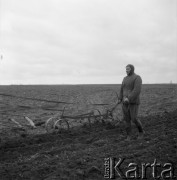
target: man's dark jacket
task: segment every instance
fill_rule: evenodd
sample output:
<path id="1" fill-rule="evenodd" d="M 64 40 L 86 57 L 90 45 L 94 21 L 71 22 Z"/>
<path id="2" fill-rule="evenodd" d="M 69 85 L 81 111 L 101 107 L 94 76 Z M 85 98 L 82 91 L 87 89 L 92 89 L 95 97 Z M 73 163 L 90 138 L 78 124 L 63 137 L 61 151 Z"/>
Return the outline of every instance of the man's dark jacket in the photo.
<path id="1" fill-rule="evenodd" d="M 140 104 L 140 96 L 139 98 L 140 94 L 142 85 L 142 81 L 141 77 L 133 72 L 131 75 L 126 75 L 128 76 L 124 77 L 121 87 L 120 91 L 119 98 L 121 101 L 126 97 L 129 99 L 129 103 L 132 104 Z"/>

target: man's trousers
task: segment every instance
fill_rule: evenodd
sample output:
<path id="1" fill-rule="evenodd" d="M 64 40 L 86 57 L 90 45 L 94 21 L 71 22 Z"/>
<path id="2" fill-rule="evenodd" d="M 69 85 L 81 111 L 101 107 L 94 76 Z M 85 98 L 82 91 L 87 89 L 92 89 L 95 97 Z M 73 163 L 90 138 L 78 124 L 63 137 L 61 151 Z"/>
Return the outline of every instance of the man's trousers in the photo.
<path id="1" fill-rule="evenodd" d="M 126 123 L 126 130 L 128 137 L 131 133 L 132 128 L 131 126 L 131 122 L 135 123 L 136 127 L 137 127 L 139 132 L 141 133 L 143 132 L 143 128 L 140 120 L 138 120 L 138 117 L 137 119 L 139 105 L 135 104 L 131 104 L 125 105 L 124 103 L 122 106 L 123 115 L 123 119 Z"/>

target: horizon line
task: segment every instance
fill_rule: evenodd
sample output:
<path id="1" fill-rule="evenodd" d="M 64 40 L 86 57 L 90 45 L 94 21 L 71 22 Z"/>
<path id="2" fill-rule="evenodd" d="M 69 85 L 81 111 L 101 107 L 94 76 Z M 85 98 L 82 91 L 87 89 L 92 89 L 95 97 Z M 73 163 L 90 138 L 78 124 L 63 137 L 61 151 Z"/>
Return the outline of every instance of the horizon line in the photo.
<path id="1" fill-rule="evenodd" d="M 31 86 L 37 85 L 40 86 L 40 85 L 42 86 L 47 85 L 51 86 L 50 85 L 56 86 L 55 85 L 57 86 L 58 85 L 121 85 L 121 83 L 107 83 L 103 84 L 105 83 L 101 83 L 97 84 L 99 83 L 95 83 L 91 84 L 93 83 L 84 84 L 80 83 L 76 83 L 72 84 L 73 83 L 69 83 L 65 84 L 64 83 L 60 84 L 0 84 L 0 86 L 26 86 L 24 85 L 28 86 L 32 85 Z M 172 84 L 176 85 L 177 83 L 144 83 L 141 85 L 157 85 L 155 84 L 160 85 L 160 84 L 164 85 L 162 84 L 172 85 Z"/>

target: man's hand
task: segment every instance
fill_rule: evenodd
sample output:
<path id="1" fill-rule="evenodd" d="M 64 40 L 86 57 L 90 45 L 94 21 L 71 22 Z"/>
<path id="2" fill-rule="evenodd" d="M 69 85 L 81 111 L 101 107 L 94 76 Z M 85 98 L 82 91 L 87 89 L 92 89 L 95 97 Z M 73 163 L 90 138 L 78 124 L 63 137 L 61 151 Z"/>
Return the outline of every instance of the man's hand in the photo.
<path id="1" fill-rule="evenodd" d="M 123 100 L 123 103 L 127 105 L 129 104 L 129 100 L 126 96 Z"/>

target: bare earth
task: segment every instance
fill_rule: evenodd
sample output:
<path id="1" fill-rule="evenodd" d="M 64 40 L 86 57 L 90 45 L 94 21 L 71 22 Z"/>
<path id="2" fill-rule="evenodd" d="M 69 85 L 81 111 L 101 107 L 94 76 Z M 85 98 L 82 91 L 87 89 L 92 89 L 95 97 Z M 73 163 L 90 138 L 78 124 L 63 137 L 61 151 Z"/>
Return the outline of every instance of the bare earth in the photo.
<path id="1" fill-rule="evenodd" d="M 90 127 L 87 122 L 68 120 L 70 126 L 70 130 L 57 130 L 50 133 L 46 132 L 44 126 L 39 126 L 35 129 L 31 129 L 24 118 L 25 115 L 30 118 L 36 123 L 45 121 L 53 115 L 61 112 L 65 106 L 65 114 L 71 116 L 87 113 L 96 108 L 102 112 L 114 106 L 117 101 L 116 92 L 119 92 L 120 85 L 83 85 L 29 86 L 0 86 L 0 94 L 12 95 L 20 97 L 33 98 L 74 103 L 70 104 L 55 103 L 44 101 L 37 101 L 30 99 L 15 98 L 15 97 L 0 95 L 0 136 L 1 140 L 0 145 L 0 180 L 31 179 L 42 180 L 63 179 L 87 179 L 104 179 L 104 173 L 105 169 L 104 162 L 104 158 L 112 157 L 119 158 L 125 158 L 125 162 L 121 168 L 125 171 L 128 163 L 133 162 L 138 164 L 145 163 L 153 163 L 155 158 L 162 165 L 165 163 L 171 163 L 174 168 L 174 173 L 177 177 L 177 95 L 177 85 L 173 84 L 160 84 L 158 85 L 143 85 L 139 115 L 143 124 L 146 133 L 144 139 L 140 140 L 137 139 L 137 130 L 133 126 L 133 133 L 131 142 L 125 142 L 125 128 L 123 122 L 116 124 L 117 118 L 115 121 L 95 122 Z M 25 130 L 24 132 L 7 119 L 12 118 L 21 123 Z M 121 107 L 119 106 L 115 109 L 117 117 L 121 119 Z M 147 173 L 148 179 L 153 179 L 150 167 Z M 158 175 L 163 169 L 163 167 L 158 167 Z M 101 106 L 92 104 L 108 104 Z M 115 178 L 120 179 L 117 173 Z"/>

